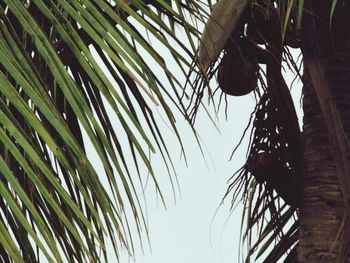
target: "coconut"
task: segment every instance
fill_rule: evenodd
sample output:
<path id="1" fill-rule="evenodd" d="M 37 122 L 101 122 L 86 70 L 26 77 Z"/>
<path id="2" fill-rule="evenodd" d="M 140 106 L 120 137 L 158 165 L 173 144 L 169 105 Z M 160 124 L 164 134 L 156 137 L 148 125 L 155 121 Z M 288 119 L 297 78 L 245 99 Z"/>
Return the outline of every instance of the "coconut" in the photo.
<path id="1" fill-rule="evenodd" d="M 221 90 L 225 93 L 229 95 L 236 96 L 242 96 L 248 94 L 256 88 L 258 78 L 257 74 L 258 68 L 256 54 L 250 50 L 250 46 L 245 44 L 245 40 L 241 40 L 237 41 L 234 46 L 226 49 L 218 70 L 218 83 Z"/>
<path id="2" fill-rule="evenodd" d="M 248 168 L 249 172 L 253 175 L 258 183 L 261 183 L 266 181 L 268 182 L 272 175 L 275 169 L 278 160 L 270 154 L 265 152 L 260 152 L 262 153 L 259 153 L 250 160 Z"/>
<path id="3" fill-rule="evenodd" d="M 272 154 L 264 152 L 260 152 L 251 159 L 248 163 L 248 170 L 255 178 L 258 183 L 266 183 L 266 187 L 271 190 L 274 189 L 277 193 L 287 204 L 291 205 L 295 205 L 297 200 L 296 193 L 296 183 L 294 178 L 290 170 L 285 166 L 284 166 L 282 161 Z"/>

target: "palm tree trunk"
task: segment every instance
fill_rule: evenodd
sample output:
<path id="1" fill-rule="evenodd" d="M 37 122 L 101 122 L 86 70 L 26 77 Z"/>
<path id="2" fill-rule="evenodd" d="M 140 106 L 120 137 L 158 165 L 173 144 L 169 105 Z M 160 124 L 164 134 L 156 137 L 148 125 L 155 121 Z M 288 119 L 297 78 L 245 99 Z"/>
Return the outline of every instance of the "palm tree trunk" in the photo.
<path id="1" fill-rule="evenodd" d="M 300 239 L 298 255 L 299 262 L 334 262 L 336 257 L 337 247 L 332 250 L 333 246 L 337 246 L 335 242 L 344 211 L 344 205 L 338 178 L 336 172 L 335 164 L 327 134 L 326 128 L 320 107 L 317 100 L 316 96 L 309 83 L 307 83 L 308 87 L 304 87 L 303 92 L 304 97 L 303 100 L 304 120 L 303 131 L 303 155 L 304 167 L 303 190 L 300 205 Z M 309 79 L 305 73 L 305 80 Z"/>
<path id="2" fill-rule="evenodd" d="M 349 5 L 338 4 L 331 27 L 329 23 L 330 6 L 332 1 L 310 1 L 306 4 L 307 11 L 304 26 L 305 44 L 303 48 L 305 71 L 305 81 L 303 105 L 304 113 L 303 144 L 304 176 L 300 210 L 300 241 L 298 251 L 298 262 L 344 262 L 350 262 L 349 253 L 348 234 L 343 232 L 348 230 L 348 220 L 344 221 L 345 209 L 346 204 L 343 197 L 344 187 L 339 175 L 339 163 L 335 158 L 335 153 L 329 126 L 325 124 L 324 111 L 320 106 L 320 93 L 315 93 L 319 87 L 315 86 L 315 81 L 310 81 L 314 78 L 312 70 L 315 61 L 322 64 L 323 71 L 321 76 L 331 94 L 332 99 L 339 113 L 342 126 L 348 138 L 350 133 L 350 91 L 349 87 L 350 81 L 350 32 L 346 29 L 350 24 Z M 339 253 L 339 248 L 346 249 Z"/>

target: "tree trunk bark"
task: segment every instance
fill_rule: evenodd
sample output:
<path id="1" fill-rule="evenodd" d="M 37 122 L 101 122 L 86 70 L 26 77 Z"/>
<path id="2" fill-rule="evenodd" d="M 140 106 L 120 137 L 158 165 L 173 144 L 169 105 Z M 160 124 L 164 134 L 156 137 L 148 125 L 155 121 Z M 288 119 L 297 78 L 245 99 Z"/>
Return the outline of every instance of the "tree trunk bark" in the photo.
<path id="1" fill-rule="evenodd" d="M 303 25 L 305 45 L 302 50 L 304 54 L 305 81 L 303 105 L 304 113 L 303 144 L 304 175 L 303 186 L 303 192 L 300 204 L 300 241 L 298 251 L 298 262 L 350 262 L 349 253 L 349 233 L 343 233 L 349 229 L 349 221 L 344 217 L 347 213 L 343 195 L 344 191 L 344 183 L 339 175 L 339 161 L 335 159 L 336 154 L 330 133 L 330 126 L 325 124 L 324 111 L 320 106 L 320 93 L 315 93 L 319 87 L 315 86 L 314 65 L 318 63 L 322 68 L 322 73 L 319 77 L 323 79 L 338 112 L 342 126 L 349 139 L 350 131 L 350 32 L 348 28 L 350 24 L 350 11 L 349 4 L 338 1 L 331 27 L 329 23 L 332 1 L 305 0 L 307 12 L 303 15 L 307 16 Z M 310 31 L 315 33 L 311 38 Z M 349 160 L 346 165 L 350 165 Z"/>
<path id="2" fill-rule="evenodd" d="M 304 164 L 303 191 L 300 204 L 300 226 L 298 258 L 299 262 L 335 262 L 338 245 L 334 242 L 341 224 L 342 217 L 344 213 L 344 205 L 334 160 L 327 134 L 327 130 L 325 125 L 323 116 L 315 94 L 310 84 L 307 72 L 304 74 L 307 85 L 303 90 L 303 108 L 304 112 L 303 127 L 303 158 Z"/>

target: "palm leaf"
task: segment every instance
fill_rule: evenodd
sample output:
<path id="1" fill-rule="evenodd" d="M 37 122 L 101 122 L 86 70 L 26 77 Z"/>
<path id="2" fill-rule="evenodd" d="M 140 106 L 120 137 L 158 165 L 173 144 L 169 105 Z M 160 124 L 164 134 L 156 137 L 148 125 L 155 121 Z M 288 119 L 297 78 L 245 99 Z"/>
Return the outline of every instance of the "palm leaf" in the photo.
<path id="1" fill-rule="evenodd" d="M 176 109 L 187 119 L 186 107 L 182 98 L 183 90 L 179 76 L 174 75 L 172 63 L 176 63 L 185 75 L 193 57 L 194 49 L 188 48 L 176 33 L 178 27 L 182 27 L 191 43 L 201 34 L 188 20 L 185 13 L 190 11 L 195 14 L 192 18 L 204 21 L 205 9 L 195 1 L 176 2 L 176 9 L 170 1 L 152 1 L 153 7 L 140 0 L 128 1 L 84 0 L 80 1 L 60 0 L 31 1 L 7 0 L 0 4 L 0 70 L 0 208 L 0 248 L 2 261 L 38 261 L 43 255 L 49 262 L 78 261 L 101 261 L 100 252 L 107 261 L 107 240 L 111 241 L 114 251 L 118 257 L 120 246 L 125 247 L 131 256 L 134 251 L 134 231 L 142 239 L 143 233 L 148 231 L 138 193 L 143 181 L 141 169 L 145 168 L 150 173 L 157 191 L 163 199 L 148 153 L 159 151 L 171 175 L 171 157 L 153 112 L 155 107 L 165 115 L 179 142 L 182 152 L 184 149 L 172 110 Z M 160 45 L 169 50 L 174 59 L 171 63 L 165 61 L 157 48 L 149 43 L 145 31 Z M 86 144 L 92 145 L 103 167 L 105 174 L 95 168 L 88 156 Z M 166 81 L 161 80 L 154 70 L 155 63 L 166 77 Z M 131 157 L 137 172 L 136 178 L 130 165 Z M 103 185 L 100 179 L 106 176 L 110 186 Z M 146 61 L 141 53 L 146 54 L 153 61 Z M 181 49 L 173 48 L 174 41 Z M 125 137 L 128 143 L 123 143 Z"/>

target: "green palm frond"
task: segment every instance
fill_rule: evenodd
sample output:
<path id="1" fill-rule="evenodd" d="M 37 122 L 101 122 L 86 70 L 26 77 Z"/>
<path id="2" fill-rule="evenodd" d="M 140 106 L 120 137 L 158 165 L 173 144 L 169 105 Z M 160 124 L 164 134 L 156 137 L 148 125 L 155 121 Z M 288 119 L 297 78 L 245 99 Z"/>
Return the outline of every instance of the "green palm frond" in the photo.
<path id="1" fill-rule="evenodd" d="M 210 80 L 216 75 L 225 52 L 220 49 L 211 61 L 207 72 L 195 62 L 202 25 L 207 21 L 214 1 L 176 0 L 157 0 L 153 1 L 125 0 L 5 0 L 0 2 L 0 233 L 0 258 L 6 262 L 34 262 L 43 256 L 50 262 L 77 261 L 102 261 L 101 254 L 107 260 L 107 244 L 111 243 L 117 256 L 122 246 L 133 255 L 135 235 L 141 239 L 147 228 L 137 189 L 143 188 L 142 167 L 147 170 L 159 195 L 164 200 L 148 153 L 159 152 L 168 170 L 173 169 L 172 159 L 154 114 L 155 110 L 161 112 L 174 132 L 183 152 L 184 148 L 173 113 L 176 109 L 191 125 L 207 91 L 210 101 L 215 92 L 208 88 Z M 294 262 L 298 230 L 297 209 L 284 203 L 277 192 L 258 181 L 247 162 L 229 188 L 238 200 L 243 192 L 243 200 L 248 209 L 244 215 L 247 225 L 244 237 L 252 249 L 246 255 L 264 258 L 266 262 L 274 262 L 286 255 L 285 262 Z M 264 20 L 277 19 L 283 43 L 278 51 L 263 49 L 263 59 L 280 61 L 290 59 L 287 46 L 298 47 L 298 32 L 303 11 L 304 0 L 273 1 L 268 5 L 263 1 L 249 1 L 247 8 Z M 271 101 L 276 94 L 269 92 L 272 82 L 284 82 L 274 64 L 271 74 L 259 69 L 257 78 L 261 86 L 256 91 L 257 105 L 267 98 Z M 281 160 L 293 176 L 298 173 L 294 158 L 287 154 Z M 89 157 L 90 148 L 86 145 L 91 145 L 104 172 L 102 176 Z M 257 146 L 263 137 L 261 131 L 252 145 L 250 160 L 262 150 Z M 295 129 L 295 121 L 291 106 L 281 119 L 289 119 Z M 183 89 L 182 77 L 186 77 L 194 92 Z M 163 58 L 161 50 L 167 50 L 174 60 L 169 61 Z M 256 108 L 254 118 L 269 107 Z M 333 0 L 330 16 L 331 21 L 337 1 Z M 108 186 L 101 184 L 101 176 L 107 178 Z M 296 42 L 290 41 L 289 34 L 296 34 Z M 275 122 L 273 127 L 291 128 Z M 259 234 L 256 240 L 251 238 L 255 230 Z M 176 66 L 183 76 L 173 72 Z M 192 73 L 198 77 L 191 83 Z M 253 134 L 258 130 L 255 120 Z M 284 93 L 284 101 L 291 99 Z M 247 20 L 246 11 L 241 16 Z M 237 36 L 230 35 L 229 42 Z M 254 19 L 248 11 L 248 19 Z M 272 105 L 278 111 L 280 105 Z M 291 59 L 292 68 L 297 68 Z"/>
<path id="2" fill-rule="evenodd" d="M 148 232 L 137 190 L 141 187 L 131 169 L 132 164 L 141 177 L 140 166 L 147 169 L 159 194 L 163 198 L 154 173 L 148 152 L 159 152 L 167 166 L 172 166 L 171 158 L 153 112 L 156 107 L 166 118 L 176 135 L 180 146 L 184 150 L 173 113 L 176 108 L 187 120 L 186 106 L 181 98 L 184 92 L 180 78 L 173 73 L 174 62 L 185 74 L 193 58 L 194 50 L 184 44 L 184 37 L 180 38 L 176 32 L 180 27 L 188 42 L 193 43 L 201 34 L 189 19 L 204 21 L 206 14 L 202 5 L 195 1 L 160 1 L 50 0 L 7 0 L 0 3 L 0 171 L 1 178 L 0 187 L 0 256 L 3 261 L 26 262 L 36 262 L 43 254 L 49 262 L 78 261 L 101 261 L 101 254 L 107 259 L 107 242 L 111 243 L 117 256 L 120 245 L 133 255 L 135 230 L 142 240 L 142 232 Z M 91 144 L 104 170 L 109 186 L 101 184 L 102 175 L 88 157 L 87 144 Z M 170 62 L 165 60 L 159 50 L 160 46 L 168 50 L 174 59 Z M 150 44 L 149 36 L 157 42 L 157 47 Z M 154 72 L 154 64 L 163 72 Z M 160 75 L 164 75 L 167 81 L 160 80 Z M 145 53 L 152 61 L 144 60 Z"/>

